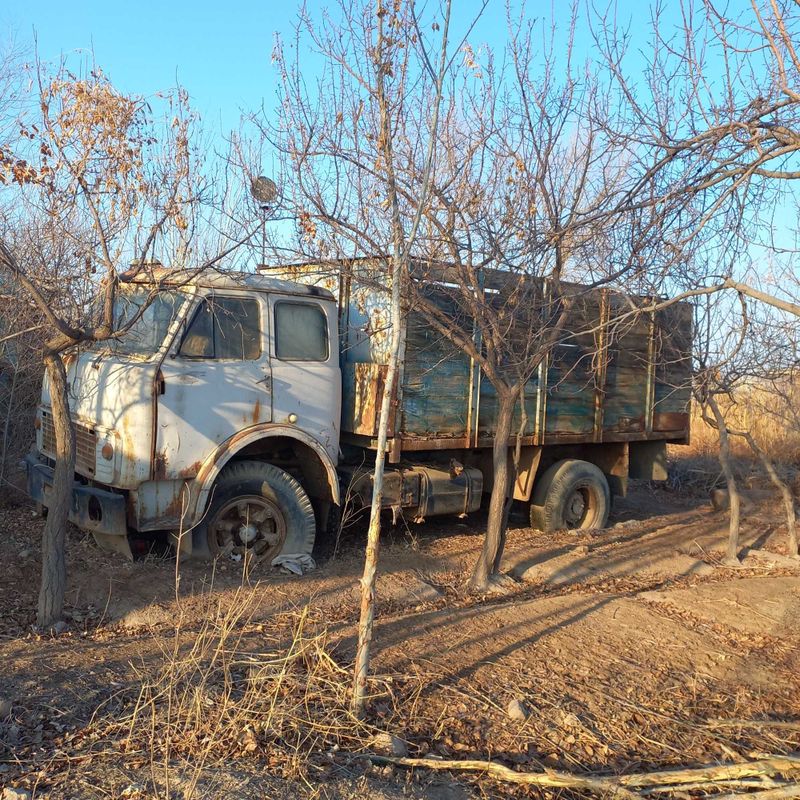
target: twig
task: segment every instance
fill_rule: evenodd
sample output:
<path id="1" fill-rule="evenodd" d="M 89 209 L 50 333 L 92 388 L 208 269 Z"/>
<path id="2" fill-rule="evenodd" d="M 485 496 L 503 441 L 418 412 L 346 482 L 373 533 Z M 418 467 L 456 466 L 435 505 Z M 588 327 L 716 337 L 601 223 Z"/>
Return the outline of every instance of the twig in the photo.
<path id="1" fill-rule="evenodd" d="M 746 795 L 754 800 L 781 800 L 785 798 L 797 797 L 800 796 L 800 783 L 796 782 L 779 787 L 756 792 Z M 738 793 L 732 793 L 724 795 L 718 796 L 714 800 L 741 800 L 742 795 Z"/>
<path id="2" fill-rule="evenodd" d="M 800 758 L 793 756 L 780 756 L 776 755 L 738 764 L 712 765 L 696 768 L 673 770 L 667 770 L 649 773 L 637 773 L 619 776 L 618 780 L 622 785 L 640 787 L 660 785 L 673 785 L 704 782 L 709 783 L 734 779 L 800 771 Z"/>
<path id="3" fill-rule="evenodd" d="M 800 771 L 800 758 L 792 756 L 771 756 L 742 764 L 710 765 L 704 767 L 631 774 L 614 777 L 582 775 L 549 770 L 542 772 L 517 772 L 496 762 L 473 760 L 453 760 L 428 758 L 392 757 L 368 754 L 369 758 L 376 763 L 385 763 L 412 768 L 480 772 L 504 781 L 526 785 L 568 788 L 581 788 L 631 799 L 641 797 L 635 792 L 630 791 L 627 787 L 658 787 L 666 792 L 666 787 L 709 784 L 728 782 L 747 777 L 768 776 Z M 764 792 L 757 795 L 765 800 L 773 796 Z M 775 794 L 774 797 L 792 797 L 796 794 Z"/>
<path id="4" fill-rule="evenodd" d="M 778 788 L 785 784 L 779 784 L 767 777 L 761 776 L 760 778 L 742 779 L 738 779 L 727 781 L 719 781 L 714 784 L 721 788 L 731 788 L 735 787 L 745 789 L 757 789 L 762 790 L 766 788 Z M 641 794 L 648 797 L 655 794 L 675 793 L 675 786 L 658 786 L 649 788 L 642 790 Z M 707 783 L 698 783 L 694 784 L 682 784 L 679 791 L 688 793 L 694 790 L 706 790 L 709 788 Z M 722 796 L 718 796 L 713 800 L 717 800 Z"/>
<path id="5" fill-rule="evenodd" d="M 542 772 L 517 772 L 501 764 L 488 760 L 484 761 L 474 760 L 453 760 L 428 758 L 393 757 L 367 754 L 372 762 L 414 768 L 425 768 L 435 770 L 450 770 L 476 772 L 488 774 L 500 780 L 517 784 L 567 788 L 581 788 L 604 794 L 626 798 L 630 800 L 639 800 L 639 795 L 622 787 L 616 779 L 607 777 L 582 776 L 574 774 L 549 770 Z"/>
<path id="6" fill-rule="evenodd" d="M 708 727 L 716 728 L 735 727 L 758 728 L 771 728 L 783 730 L 796 730 L 800 731 L 800 722 L 796 722 L 772 720 L 721 719 L 711 719 L 706 722 Z"/>

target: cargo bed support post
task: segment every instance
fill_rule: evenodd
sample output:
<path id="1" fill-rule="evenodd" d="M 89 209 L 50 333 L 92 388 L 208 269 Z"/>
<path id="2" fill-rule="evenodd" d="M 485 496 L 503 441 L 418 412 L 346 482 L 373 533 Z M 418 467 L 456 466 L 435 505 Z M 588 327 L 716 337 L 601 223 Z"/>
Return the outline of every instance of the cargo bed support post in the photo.
<path id="1" fill-rule="evenodd" d="M 476 362 L 474 358 L 470 355 L 470 369 L 469 390 L 466 435 L 467 443 L 473 447 L 478 448 L 480 409 L 480 391 L 482 379 L 482 372 L 480 364 Z M 482 338 L 480 328 L 475 320 L 473 320 L 473 340 L 475 344 L 476 350 L 480 351 L 482 347 Z M 479 278 L 479 290 L 483 295 L 484 287 L 484 273 L 481 267 L 478 272 Z"/>

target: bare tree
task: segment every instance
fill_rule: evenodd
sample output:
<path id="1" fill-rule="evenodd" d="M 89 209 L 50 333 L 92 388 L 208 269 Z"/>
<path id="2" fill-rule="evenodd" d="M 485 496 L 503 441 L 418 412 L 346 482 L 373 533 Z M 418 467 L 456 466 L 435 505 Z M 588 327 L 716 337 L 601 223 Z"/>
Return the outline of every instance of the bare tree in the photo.
<path id="1" fill-rule="evenodd" d="M 311 91 L 303 80 L 301 60 L 289 63 L 282 48 L 276 50 L 283 77 L 283 96 L 279 121 L 263 126 L 265 134 L 285 156 L 283 181 L 298 223 L 296 240 L 280 242 L 283 258 L 329 262 L 335 270 L 337 259 L 368 255 L 378 264 L 391 264 L 396 219 L 405 231 L 416 231 L 404 250 L 402 298 L 406 315 L 419 314 L 456 352 L 465 353 L 493 389 L 494 414 L 491 500 L 486 539 L 469 584 L 474 591 L 485 591 L 499 571 L 515 467 L 528 423 L 524 402 L 530 385 L 553 351 L 599 336 L 599 310 L 582 319 L 593 290 L 613 285 L 656 295 L 676 273 L 673 251 L 664 251 L 664 220 L 654 204 L 631 204 L 640 182 L 629 140 L 617 128 L 631 121 L 613 104 L 608 85 L 590 75 L 587 65 L 572 58 L 577 6 L 567 18 L 568 52 L 558 51 L 556 30 L 509 18 L 513 36 L 500 68 L 490 52 L 460 45 L 460 63 L 447 62 L 442 84 L 424 49 L 420 64 L 420 26 L 409 5 L 408 25 L 391 18 L 404 58 L 392 63 L 391 178 L 387 165 L 387 137 L 371 80 L 370 59 L 354 59 L 352 48 L 370 42 L 361 11 L 342 12 L 342 24 L 327 19 L 319 28 L 305 17 L 300 28 L 327 60 L 326 76 Z M 372 279 L 377 287 L 385 277 L 376 272 Z M 516 441 L 510 470 L 508 448 Z M 441 103 L 441 121 L 431 124 Z M 536 42 L 548 42 L 542 55 Z M 604 321 L 607 333 L 616 327 Z"/>
<path id="2" fill-rule="evenodd" d="M 390 336 L 386 379 L 381 403 L 369 525 L 361 595 L 361 610 L 352 702 L 355 713 L 363 713 L 374 618 L 374 596 L 378 557 L 385 456 L 394 385 L 402 369 L 401 354 L 404 337 L 403 294 L 409 279 L 409 261 L 418 233 L 434 167 L 434 148 L 445 75 L 449 67 L 448 42 L 451 4 L 446 0 L 434 17 L 433 28 L 442 34 L 434 46 L 422 35 L 414 4 L 378 2 L 374 9 L 341 5 L 337 10 L 341 18 L 335 21 L 328 16 L 318 24 L 304 15 L 299 27 L 328 62 L 316 109 L 305 92 L 300 65 L 287 63 L 283 48 L 277 50 L 283 73 L 284 104 L 281 123 L 266 134 L 288 157 L 288 184 L 301 229 L 301 241 L 318 244 L 318 224 L 327 227 L 327 246 L 346 247 L 355 255 L 361 248 L 387 266 L 385 278 L 390 294 Z M 412 124 L 408 112 L 420 98 L 408 88 L 418 83 L 425 87 L 422 93 L 430 102 L 419 121 L 421 128 L 415 142 L 418 160 L 418 208 L 409 210 L 399 188 L 405 172 L 403 143 Z M 334 175 L 333 191 L 326 181 Z"/>
<path id="3" fill-rule="evenodd" d="M 511 71 L 497 70 L 490 55 L 467 54 L 467 71 L 458 94 L 465 107 L 453 112 L 440 132 L 440 155 L 431 204 L 425 208 L 426 236 L 420 240 L 419 267 L 409 287 L 413 304 L 437 331 L 477 363 L 496 394 L 491 500 L 484 546 L 469 582 L 472 589 L 483 592 L 498 573 L 503 551 L 506 525 L 523 436 L 530 438 L 534 425 L 525 412 L 526 394 L 534 393 L 537 371 L 562 359 L 563 380 L 575 380 L 585 372 L 588 392 L 599 374 L 593 361 L 598 350 L 606 350 L 645 312 L 645 305 L 617 304 L 601 322 L 597 291 L 608 286 L 654 296 L 679 284 L 676 276 L 683 265 L 663 246 L 665 221 L 653 205 L 632 206 L 628 200 L 638 176 L 627 139 L 617 131 L 628 122 L 601 79 L 590 76 L 587 65 L 572 59 L 578 11 L 575 6 L 566 20 L 566 54 L 555 24 L 544 29 L 524 19 L 509 19 L 511 35 L 506 59 Z M 568 366 L 562 358 L 584 346 L 587 353 Z M 509 443 L 516 442 L 509 470 Z"/>
<path id="4" fill-rule="evenodd" d="M 793 350 L 786 348 L 784 340 L 786 315 L 773 309 L 771 305 L 748 300 L 742 294 L 733 305 L 721 294 L 707 296 L 705 304 L 698 306 L 698 330 L 695 342 L 697 368 L 695 378 L 695 399 L 704 422 L 718 433 L 719 441 L 719 459 L 727 489 L 725 496 L 729 509 L 729 533 L 724 562 L 731 566 L 739 566 L 739 539 L 742 510 L 742 498 L 733 456 L 733 440 L 743 440 L 780 496 L 786 519 L 789 555 L 797 557 L 796 517 L 792 493 L 766 449 L 758 441 L 752 430 L 752 416 L 737 414 L 739 398 L 771 393 L 777 379 L 793 373 Z M 782 428 L 788 432 L 793 426 L 782 418 Z"/>
<path id="5" fill-rule="evenodd" d="M 75 434 L 68 406 L 66 357 L 78 346 L 90 346 L 120 337 L 138 321 L 160 289 L 152 264 L 167 247 L 199 266 L 217 262 L 221 252 L 209 259 L 187 245 L 207 191 L 190 138 L 196 118 L 188 105 L 188 94 L 180 88 L 161 97 L 163 120 L 152 115 L 153 100 L 120 93 L 98 67 L 76 76 L 63 64 L 52 71 L 38 64 L 32 77 L 34 92 L 15 119 L 18 135 L 0 153 L 5 213 L 0 234 L 0 268 L 5 279 L 36 306 L 44 325 L 43 357 L 55 436 L 55 474 L 43 539 L 43 567 L 37 619 L 42 627 L 56 622 L 62 613 L 66 576 L 64 536 L 71 502 L 75 456 Z M 119 264 L 133 261 L 133 272 L 150 272 L 154 285 L 146 301 L 123 318 L 117 298 Z M 51 301 L 57 283 L 56 302 Z"/>

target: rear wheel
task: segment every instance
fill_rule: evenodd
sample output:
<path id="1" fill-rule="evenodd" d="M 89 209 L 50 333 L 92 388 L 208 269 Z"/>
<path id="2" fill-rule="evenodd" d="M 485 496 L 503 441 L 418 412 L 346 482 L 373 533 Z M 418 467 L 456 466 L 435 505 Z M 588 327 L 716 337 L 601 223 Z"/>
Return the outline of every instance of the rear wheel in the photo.
<path id="1" fill-rule="evenodd" d="M 576 459 L 567 459 L 555 463 L 537 480 L 530 507 L 530 521 L 532 527 L 545 531 L 573 529 L 604 528 L 607 522 L 611 503 L 609 486 L 602 471 L 594 464 Z"/>
<path id="2" fill-rule="evenodd" d="M 269 562 L 279 554 L 310 555 L 313 549 L 316 530 L 314 513 L 310 500 L 299 482 L 286 472 L 272 465 L 256 461 L 241 461 L 226 467 L 221 473 L 215 485 L 212 501 L 202 524 L 204 534 L 212 557 L 229 556 L 236 560 L 244 557 L 251 565 L 261 562 Z"/>

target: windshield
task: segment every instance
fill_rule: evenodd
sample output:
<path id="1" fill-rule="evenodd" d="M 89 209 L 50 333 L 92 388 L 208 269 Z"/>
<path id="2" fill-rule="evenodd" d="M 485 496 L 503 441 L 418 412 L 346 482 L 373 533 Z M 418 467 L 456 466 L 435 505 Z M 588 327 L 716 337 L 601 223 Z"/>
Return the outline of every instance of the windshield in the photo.
<path id="1" fill-rule="evenodd" d="M 101 342 L 99 346 L 121 355 L 151 355 L 161 347 L 172 323 L 176 318 L 186 298 L 184 293 L 176 291 L 160 291 L 154 295 L 150 287 L 141 286 L 120 291 L 115 300 L 114 307 L 114 329 L 118 331 L 126 325 L 141 312 L 141 315 L 120 338 Z"/>

